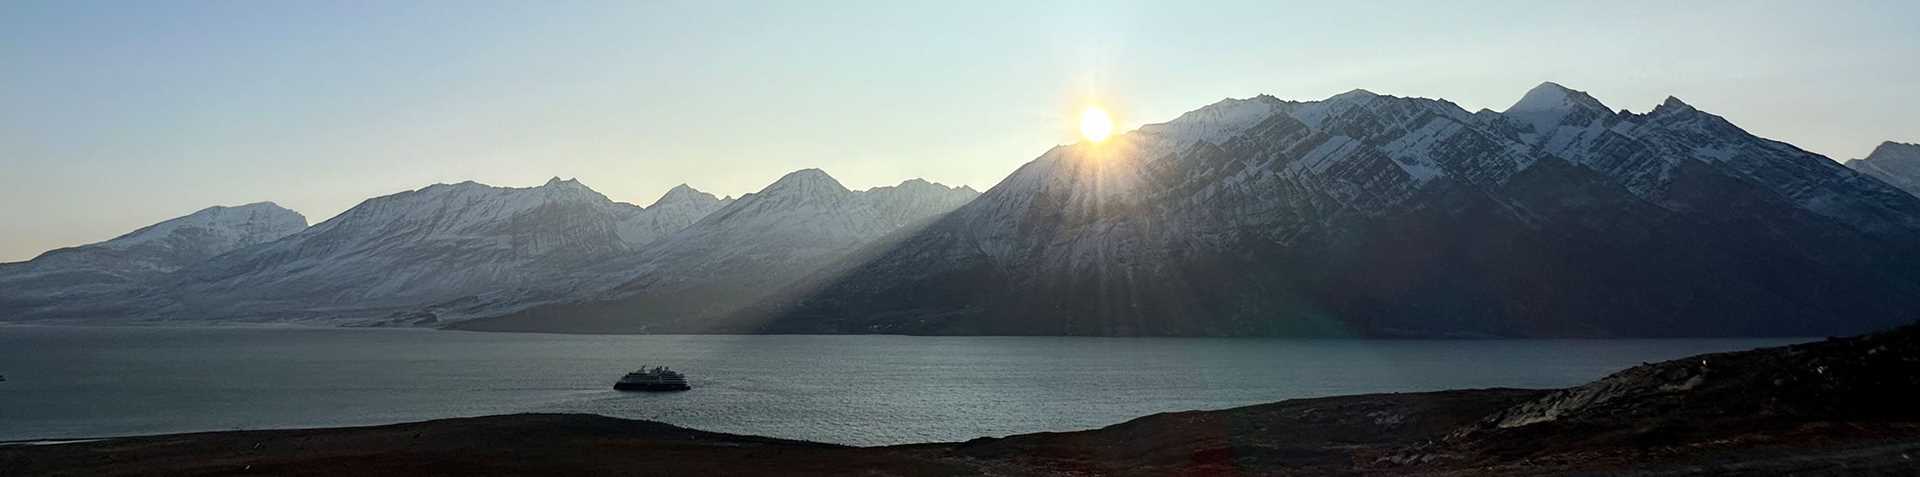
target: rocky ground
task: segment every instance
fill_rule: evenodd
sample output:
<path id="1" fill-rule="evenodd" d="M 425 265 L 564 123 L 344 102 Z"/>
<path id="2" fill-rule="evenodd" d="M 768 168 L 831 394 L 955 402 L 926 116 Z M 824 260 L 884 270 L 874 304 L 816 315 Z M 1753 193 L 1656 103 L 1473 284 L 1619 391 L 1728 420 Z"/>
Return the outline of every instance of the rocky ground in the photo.
<path id="1" fill-rule="evenodd" d="M 1294 400 L 1225 410 L 1158 414 L 1097 430 L 1022 435 L 964 442 L 861 448 L 696 431 L 658 423 L 585 415 L 507 415 L 356 428 L 221 432 L 113 439 L 53 445 L 0 445 L 0 475 L 434 475 L 451 474 L 688 475 L 1558 475 L 1562 474 L 1655 475 L 1723 474 L 1920 475 L 1920 328 L 1911 326 L 1886 333 L 1744 352 L 1713 354 L 1636 367 L 1585 385 L 1561 390 L 1490 389 Z"/>

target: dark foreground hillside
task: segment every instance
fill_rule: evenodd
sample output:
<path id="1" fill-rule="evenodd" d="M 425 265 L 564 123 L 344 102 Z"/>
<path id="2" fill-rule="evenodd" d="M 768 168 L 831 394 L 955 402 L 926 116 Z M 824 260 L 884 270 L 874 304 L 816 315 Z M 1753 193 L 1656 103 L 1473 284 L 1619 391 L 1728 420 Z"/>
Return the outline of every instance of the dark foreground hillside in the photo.
<path id="1" fill-rule="evenodd" d="M 1752 474 L 1913 475 L 1920 468 L 1920 326 L 1890 332 L 1786 347 L 1706 355 L 1636 367 L 1585 385 L 1561 390 L 1490 389 L 1294 400 L 1234 409 L 1158 414 L 1097 430 L 1031 434 L 963 442 L 860 448 L 696 431 L 658 423 L 584 415 L 510 415 L 355 428 L 224 432 L 127 438 L 68 444 L 0 446 L 0 475 L 433 475 L 446 474 L 685 475 L 1248 475 L 1281 474 L 1475 475 L 1492 474 Z"/>

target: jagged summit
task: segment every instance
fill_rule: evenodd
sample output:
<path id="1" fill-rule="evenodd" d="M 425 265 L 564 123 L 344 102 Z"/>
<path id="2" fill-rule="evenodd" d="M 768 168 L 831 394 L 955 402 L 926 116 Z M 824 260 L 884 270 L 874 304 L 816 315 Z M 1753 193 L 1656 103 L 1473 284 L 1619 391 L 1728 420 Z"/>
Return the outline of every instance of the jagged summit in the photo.
<path id="1" fill-rule="evenodd" d="M 536 189 L 549 191 L 550 194 L 575 197 L 582 200 L 596 201 L 601 200 L 608 200 L 605 195 L 587 186 L 576 178 L 562 180 L 556 177 Z"/>
<path id="2" fill-rule="evenodd" d="M 1674 96 L 1668 96 L 1661 104 L 1657 106 L 1648 114 L 1653 115 L 1680 113 L 1697 110 L 1696 108 Z"/>

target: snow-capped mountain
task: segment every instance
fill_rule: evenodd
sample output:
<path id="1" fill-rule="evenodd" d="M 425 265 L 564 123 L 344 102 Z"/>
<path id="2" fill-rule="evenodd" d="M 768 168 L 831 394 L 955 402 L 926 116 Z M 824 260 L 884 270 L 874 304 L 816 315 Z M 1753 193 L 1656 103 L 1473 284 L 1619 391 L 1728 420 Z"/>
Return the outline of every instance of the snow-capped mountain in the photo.
<path id="1" fill-rule="evenodd" d="M 1703 112 L 1671 96 L 1644 116 L 1625 112 L 1607 114 L 1605 106 L 1584 94 L 1549 82 L 1537 88 L 1503 116 L 1533 119 L 1534 123 L 1519 121 L 1502 122 L 1496 132 L 1518 135 L 1540 152 L 1578 164 L 1619 179 L 1638 196 L 1671 207 L 1682 205 L 1668 195 L 1691 190 L 1670 190 L 1674 183 L 1688 175 L 1683 169 L 1705 167 L 1722 176 L 1766 189 L 1767 195 L 1783 198 L 1803 209 L 1864 230 L 1900 233 L 1920 226 L 1920 218 L 1907 208 L 1898 191 L 1855 173 L 1834 162 L 1785 143 L 1752 136 L 1719 116 Z M 1556 107 L 1540 107 L 1546 98 L 1530 103 L 1536 96 L 1573 98 Z M 1556 120 L 1542 122 L 1541 109 Z"/>
<path id="2" fill-rule="evenodd" d="M 685 184 L 681 184 L 671 189 L 652 204 L 643 209 L 623 203 L 619 204 L 624 210 L 615 232 L 629 248 L 643 247 L 661 238 L 686 227 L 710 213 L 731 203 L 734 199 L 730 198 L 721 199 L 711 194 L 699 191 Z"/>
<path id="3" fill-rule="evenodd" d="M 188 215 L 153 224 L 103 242 L 53 250 L 25 262 L 0 264 L 0 313 L 18 319 L 41 317 L 85 318 L 98 313 L 116 313 L 116 302 L 137 295 L 171 272 L 237 249 L 280 239 L 307 227 L 304 216 L 267 201 L 234 207 L 213 206 Z"/>
<path id="4" fill-rule="evenodd" d="M 1848 161 L 1845 165 L 1855 170 L 1878 179 L 1916 196 L 1920 196 L 1920 144 L 1911 144 L 1888 141 L 1884 142 L 1865 158 Z"/>
<path id="5" fill-rule="evenodd" d="M 1230 99 L 1108 139 L 1054 147 L 983 193 L 917 180 L 855 192 L 817 169 L 795 171 L 754 194 L 724 200 L 680 185 L 647 207 L 615 202 L 573 180 L 522 189 L 448 183 L 373 199 L 317 225 L 270 204 L 210 209 L 101 243 L 48 253 L 30 262 L 0 265 L 0 316 L 217 320 L 312 320 L 317 323 L 439 325 L 469 329 L 593 332 L 764 332 L 1095 335 L 1618 336 L 1845 335 L 1912 320 L 1920 306 L 1920 198 L 1902 191 L 1919 163 L 1914 146 L 1890 143 L 1850 166 L 1753 134 L 1673 97 L 1643 113 L 1611 109 L 1589 94 L 1545 82 L 1504 111 L 1467 111 L 1450 102 L 1355 90 L 1318 101 Z"/>
<path id="6" fill-rule="evenodd" d="M 634 253 L 729 202 L 681 185 L 648 208 L 614 202 L 576 181 L 555 178 L 542 186 L 527 188 L 494 187 L 472 182 L 442 184 L 368 200 L 337 216 L 284 239 L 241 250 L 182 271 L 169 295 L 180 303 L 160 311 L 166 315 L 204 319 L 324 319 L 335 321 L 383 317 L 399 310 L 411 311 L 435 304 L 456 315 L 462 307 L 523 305 L 568 296 L 607 279 L 580 271 Z"/>
<path id="7" fill-rule="evenodd" d="M 1469 112 L 1445 100 L 1395 97 L 1357 90 L 1320 101 L 1228 100 L 1106 141 L 1057 147 L 1022 167 L 982 196 L 916 232 L 863 251 L 727 321 L 757 323 L 763 332 L 881 332 L 953 334 L 1571 336 L 1784 335 L 1854 332 L 1909 319 L 1920 306 L 1920 200 L 1809 152 L 1750 134 L 1672 97 L 1645 114 L 1611 110 L 1586 94 L 1547 82 L 1504 112 Z"/>
<path id="8" fill-rule="evenodd" d="M 754 301 L 890 233 L 910 230 L 973 199 L 978 193 L 966 187 L 955 188 L 916 179 L 892 186 L 853 192 L 818 168 L 792 172 L 758 192 L 740 198 L 629 259 L 608 263 L 608 273 L 626 277 L 615 289 L 572 304 L 541 307 L 505 317 L 462 323 L 461 328 L 578 331 L 640 331 L 672 322 L 717 316 Z"/>

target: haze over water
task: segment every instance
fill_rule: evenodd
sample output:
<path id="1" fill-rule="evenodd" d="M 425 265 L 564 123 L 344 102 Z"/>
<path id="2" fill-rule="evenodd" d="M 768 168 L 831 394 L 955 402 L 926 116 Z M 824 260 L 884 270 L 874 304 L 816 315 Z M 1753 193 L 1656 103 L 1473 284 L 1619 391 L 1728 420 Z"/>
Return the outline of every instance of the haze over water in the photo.
<path id="1" fill-rule="evenodd" d="M 1491 387 L 1549 388 L 1576 385 L 1643 362 L 1798 342 L 1806 339 L 1567 340 L 1303 340 L 1134 338 L 833 336 L 591 336 L 359 329 L 108 328 L 15 326 L 0 329 L 0 441 L 217 430 L 361 425 L 520 412 L 582 412 L 662 421 L 705 430 L 862 445 L 965 440 L 977 437 L 1101 427 L 1156 412 L 1222 408 L 1315 396 Z M 621 393 L 609 387 L 621 374 L 643 365 L 666 365 L 690 373 L 694 391 L 668 394 Z"/>

